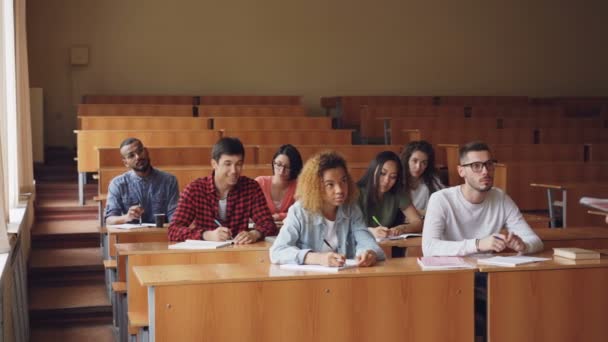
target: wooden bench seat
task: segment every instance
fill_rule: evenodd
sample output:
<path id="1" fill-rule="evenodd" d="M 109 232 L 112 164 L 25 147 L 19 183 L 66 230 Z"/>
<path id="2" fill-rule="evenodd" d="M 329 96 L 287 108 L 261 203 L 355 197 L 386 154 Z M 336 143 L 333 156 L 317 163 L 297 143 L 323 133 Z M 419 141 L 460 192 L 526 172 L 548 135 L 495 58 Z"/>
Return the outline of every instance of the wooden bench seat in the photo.
<path id="1" fill-rule="evenodd" d="M 302 157 L 303 161 L 305 161 L 317 153 L 326 150 L 333 150 L 338 152 L 346 159 L 347 163 L 368 163 L 372 161 L 379 152 L 389 150 L 394 152 L 399 155 L 403 147 L 398 145 L 298 145 L 296 146 Z M 279 145 L 260 145 L 258 148 L 258 163 L 263 164 L 264 162 L 268 163 L 272 162 L 272 158 L 278 149 Z"/>
<path id="2" fill-rule="evenodd" d="M 122 130 L 126 129 L 135 130 L 196 130 L 198 129 L 203 130 L 210 129 L 210 120 L 207 118 L 181 116 L 120 116 L 84 116 L 78 118 L 80 122 L 80 129 L 85 130 Z"/>
<path id="3" fill-rule="evenodd" d="M 195 108 L 191 105 L 178 105 L 156 104 L 78 104 L 78 117 L 91 116 L 174 116 L 181 116 L 190 117 L 194 116 Z"/>
<path id="4" fill-rule="evenodd" d="M 241 130 L 245 129 L 250 130 L 309 130 L 332 129 L 332 119 L 328 117 L 293 116 L 287 118 L 275 116 L 273 117 L 258 117 L 212 117 L 212 126 L 214 129 L 235 130 Z"/>
<path id="5" fill-rule="evenodd" d="M 147 104 L 170 105 L 196 105 L 198 100 L 196 96 L 180 95 L 107 95 L 89 94 L 83 96 L 82 101 L 83 104 Z"/>
<path id="6" fill-rule="evenodd" d="M 224 130 L 223 136 L 236 137 L 240 139 L 243 144 L 250 145 L 279 145 L 288 143 L 296 146 L 305 145 L 317 145 L 321 144 L 332 145 L 348 145 L 352 144 L 352 130 L 326 130 Z"/>

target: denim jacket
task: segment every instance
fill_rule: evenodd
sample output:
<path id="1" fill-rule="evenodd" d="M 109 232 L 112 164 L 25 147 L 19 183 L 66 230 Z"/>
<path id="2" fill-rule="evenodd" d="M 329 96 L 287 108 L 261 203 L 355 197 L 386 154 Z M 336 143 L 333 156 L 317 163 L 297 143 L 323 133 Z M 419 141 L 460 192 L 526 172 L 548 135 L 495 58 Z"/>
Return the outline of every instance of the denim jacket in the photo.
<path id="1" fill-rule="evenodd" d="M 283 225 L 275 241 L 270 249 L 270 258 L 272 263 L 279 264 L 303 264 L 306 254 L 311 251 L 323 251 L 323 241 L 327 227 L 321 214 L 312 213 L 302 207 L 299 201 L 290 207 Z M 377 260 L 384 260 L 385 256 L 383 251 L 378 245 L 364 222 L 361 211 L 356 203 L 341 205 L 338 209 L 335 224 L 338 241 L 338 253 L 342 254 L 351 259 L 367 250 L 373 250 L 377 255 Z"/>

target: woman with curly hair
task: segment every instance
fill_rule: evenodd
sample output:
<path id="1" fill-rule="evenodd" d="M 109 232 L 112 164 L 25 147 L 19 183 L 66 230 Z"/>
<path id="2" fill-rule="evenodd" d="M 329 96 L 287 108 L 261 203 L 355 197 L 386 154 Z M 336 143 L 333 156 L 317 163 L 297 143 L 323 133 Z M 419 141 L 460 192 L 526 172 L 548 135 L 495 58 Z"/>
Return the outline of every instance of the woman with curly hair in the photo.
<path id="1" fill-rule="evenodd" d="M 402 166 L 398 155 L 391 151 L 383 151 L 376 155 L 375 159 L 371 161 L 366 172 L 357 184 L 360 191 L 359 202 L 365 220 L 371 233 L 378 239 L 409 233 L 419 233 L 422 229 L 422 221 L 418 212 L 411 202 L 409 194 L 404 188 Z M 403 223 L 403 217 L 405 217 L 407 223 Z"/>
<path id="2" fill-rule="evenodd" d="M 407 144 L 402 152 L 401 157 L 405 176 L 404 181 L 405 189 L 409 191 L 414 206 L 419 212 L 424 213 L 426 209 L 430 195 L 436 191 L 444 188 L 444 185 L 440 182 L 435 165 L 435 154 L 432 145 L 426 141 L 423 140 L 419 141 L 413 141 Z"/>
<path id="3" fill-rule="evenodd" d="M 315 264 L 327 266 L 343 266 L 347 258 L 355 258 L 359 266 L 370 266 L 385 258 L 384 253 L 368 230 L 357 202 L 357 189 L 348 171 L 345 160 L 337 153 L 329 151 L 317 154 L 307 161 L 298 179 L 296 194 L 297 201 L 289 210 L 283 226 L 270 250 L 270 258 L 273 263 L 284 264 Z"/>

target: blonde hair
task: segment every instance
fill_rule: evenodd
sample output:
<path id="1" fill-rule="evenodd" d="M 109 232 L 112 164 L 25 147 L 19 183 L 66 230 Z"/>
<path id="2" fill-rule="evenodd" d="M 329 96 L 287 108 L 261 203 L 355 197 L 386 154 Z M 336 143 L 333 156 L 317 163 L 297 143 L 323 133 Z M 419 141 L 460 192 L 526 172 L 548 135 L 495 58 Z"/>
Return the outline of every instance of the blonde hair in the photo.
<path id="1" fill-rule="evenodd" d="M 298 178 L 297 187 L 295 196 L 300 201 L 303 208 L 314 213 L 321 213 L 323 205 L 323 192 L 322 181 L 323 173 L 327 170 L 337 168 L 343 168 L 347 179 L 348 193 L 345 201 L 346 205 L 352 203 L 358 199 L 358 189 L 349 173 L 345 159 L 341 155 L 334 151 L 323 151 L 311 157 L 305 164 Z"/>

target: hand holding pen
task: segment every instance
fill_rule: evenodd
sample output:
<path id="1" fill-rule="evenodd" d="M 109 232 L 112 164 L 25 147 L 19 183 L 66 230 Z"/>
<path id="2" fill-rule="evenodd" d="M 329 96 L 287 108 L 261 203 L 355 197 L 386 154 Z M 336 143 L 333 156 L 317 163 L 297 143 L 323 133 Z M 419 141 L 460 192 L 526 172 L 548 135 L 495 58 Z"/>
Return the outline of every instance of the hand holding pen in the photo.
<path id="1" fill-rule="evenodd" d="M 142 218 L 144 211 L 143 207 L 139 204 L 137 204 L 130 207 L 127 212 L 125 222 L 130 222 L 134 220 L 139 219 L 139 223 L 141 226 L 142 222 Z"/>
<path id="2" fill-rule="evenodd" d="M 482 239 L 477 240 L 477 249 L 481 252 L 490 252 L 488 251 L 500 252 L 504 250 L 507 246 L 505 241 L 507 237 L 502 234 L 494 234 Z"/>
<path id="3" fill-rule="evenodd" d="M 224 241 L 228 240 L 232 238 L 232 233 L 230 229 L 226 227 L 222 226 L 222 224 L 216 219 L 214 219 L 214 222 L 217 226 L 217 228 L 213 230 L 209 231 L 205 231 L 203 234 L 203 238 L 204 240 L 215 241 Z"/>
<path id="4" fill-rule="evenodd" d="M 330 248 L 331 252 L 323 254 L 321 255 L 323 255 L 322 259 L 320 263 L 321 265 L 338 267 L 343 266 L 346 260 L 345 256 L 341 254 L 338 253 L 337 248 L 332 247 L 326 239 L 323 239 L 324 244 Z"/>
<path id="5" fill-rule="evenodd" d="M 390 229 L 386 227 L 383 226 L 375 216 L 372 216 L 372 220 L 379 226 L 375 227 L 369 227 L 370 232 L 374 235 L 375 238 L 385 238 L 389 236 L 390 234 Z"/>

